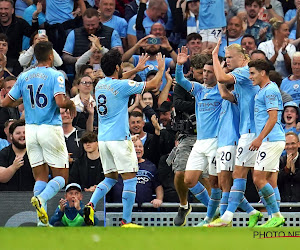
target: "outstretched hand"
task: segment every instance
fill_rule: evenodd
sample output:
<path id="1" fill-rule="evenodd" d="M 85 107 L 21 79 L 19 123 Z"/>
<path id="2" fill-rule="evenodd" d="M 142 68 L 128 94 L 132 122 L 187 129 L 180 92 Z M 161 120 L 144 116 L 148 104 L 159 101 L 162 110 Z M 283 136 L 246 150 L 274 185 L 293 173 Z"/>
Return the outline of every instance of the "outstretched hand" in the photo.
<path id="1" fill-rule="evenodd" d="M 190 56 L 188 54 L 188 50 L 186 46 L 182 46 L 181 49 L 179 48 L 178 47 L 177 63 L 177 64 L 182 65 L 186 62 L 187 62 L 187 61 Z"/>
<path id="2" fill-rule="evenodd" d="M 139 60 L 138 63 L 135 68 L 136 68 L 137 72 L 143 71 L 144 70 L 150 66 L 148 65 L 146 66 L 145 64 L 148 60 L 150 57 L 147 53 L 144 54 L 143 52 L 141 56 L 139 56 Z"/>
<path id="3" fill-rule="evenodd" d="M 156 60 L 158 64 L 158 70 L 160 71 L 164 71 L 165 69 L 165 56 L 161 56 L 163 55 L 160 53 L 158 53 L 156 57 Z"/>
<path id="4" fill-rule="evenodd" d="M 218 56 L 220 46 L 221 42 L 221 38 L 219 38 L 219 39 L 216 46 L 215 47 L 212 52 L 212 56 L 217 55 Z"/>

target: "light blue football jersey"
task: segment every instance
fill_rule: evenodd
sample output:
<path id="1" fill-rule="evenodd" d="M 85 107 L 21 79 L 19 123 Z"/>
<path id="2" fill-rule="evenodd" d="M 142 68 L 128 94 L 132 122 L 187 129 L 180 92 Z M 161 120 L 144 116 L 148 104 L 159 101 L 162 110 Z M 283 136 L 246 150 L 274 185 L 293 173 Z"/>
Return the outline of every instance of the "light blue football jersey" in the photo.
<path id="1" fill-rule="evenodd" d="M 128 79 L 122 80 L 107 77 L 98 81 L 95 91 L 95 96 L 97 105 L 98 119 L 98 141 L 117 141 L 130 139 L 129 125 L 128 112 L 128 105 L 129 97 L 134 94 L 139 94 L 143 93 L 145 86 L 146 82 L 136 82 Z"/>
<path id="2" fill-rule="evenodd" d="M 266 124 L 269 118 L 268 111 L 273 110 L 277 110 L 278 114 L 277 115 L 277 121 L 275 125 L 268 135 L 262 141 L 285 141 L 285 134 L 283 128 L 281 124 L 281 119 L 283 108 L 283 104 L 281 95 L 279 90 L 277 86 L 274 82 L 271 82 L 264 87 L 265 88 L 260 89 L 255 98 L 255 115 L 256 135 L 258 136 L 261 132 Z"/>
<path id="3" fill-rule="evenodd" d="M 62 121 L 59 109 L 55 101 L 55 96 L 59 94 L 65 94 L 65 79 L 62 73 L 52 68 L 48 67 L 36 67 L 23 73 L 19 76 L 17 81 L 9 93 L 10 99 L 16 100 L 23 96 L 23 100 L 25 112 L 25 118 L 26 124 L 35 124 L 39 125 L 43 124 L 54 125 L 62 125 Z"/>
<path id="4" fill-rule="evenodd" d="M 221 28 L 226 26 L 226 21 L 224 5 L 224 0 L 201 0 L 200 2 L 198 19 L 199 21 L 199 29 L 206 29 Z"/>
<path id="5" fill-rule="evenodd" d="M 218 133 L 218 125 L 219 117 L 221 109 L 222 99 L 217 85 L 212 88 L 207 88 L 197 82 L 191 82 L 187 80 L 184 76 L 183 71 L 183 65 L 178 65 L 177 63 L 176 68 L 175 76 L 177 83 L 181 86 L 195 97 L 195 109 L 197 125 L 197 140 L 207 139 L 212 138 L 216 138 Z"/>
<path id="6" fill-rule="evenodd" d="M 287 77 L 283 79 L 281 85 L 280 84 L 280 89 L 290 95 L 293 99 L 293 101 L 297 103 L 299 107 L 300 101 L 300 80 L 290 80 L 289 77 Z"/>
<path id="7" fill-rule="evenodd" d="M 219 121 L 218 128 L 218 147 L 231 146 L 237 145 L 240 136 L 239 133 L 239 110 L 237 104 L 224 99 L 222 102 L 222 104 Z"/>
<path id="8" fill-rule="evenodd" d="M 239 133 L 241 135 L 249 133 L 255 133 L 254 112 L 254 98 L 259 90 L 259 86 L 253 86 L 252 81 L 248 78 L 250 77 L 249 70 L 249 66 L 244 66 L 246 67 L 237 68 L 233 70 L 230 74 L 234 77 L 235 83 L 235 94 L 239 108 L 240 116 Z"/>

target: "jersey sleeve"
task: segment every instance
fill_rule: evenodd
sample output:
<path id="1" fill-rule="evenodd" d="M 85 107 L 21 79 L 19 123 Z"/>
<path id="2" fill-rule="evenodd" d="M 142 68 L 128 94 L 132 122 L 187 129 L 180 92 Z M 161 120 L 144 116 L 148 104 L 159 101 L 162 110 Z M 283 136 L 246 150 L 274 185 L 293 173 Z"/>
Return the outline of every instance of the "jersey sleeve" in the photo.
<path id="1" fill-rule="evenodd" d="M 120 25 L 121 28 L 119 29 L 123 32 L 119 32 L 120 37 L 122 38 L 126 38 L 127 36 L 127 31 L 128 27 L 127 27 L 128 25 L 125 19 L 121 18 L 120 21 L 119 25 Z"/>
<path id="2" fill-rule="evenodd" d="M 249 71 L 244 68 L 237 68 L 230 73 L 228 74 L 231 74 L 234 78 L 235 83 L 243 84 L 244 81 L 247 81 L 248 83 L 249 78 L 250 74 L 249 76 Z"/>
<path id="3" fill-rule="evenodd" d="M 75 34 L 74 30 L 72 30 L 67 37 L 63 50 L 63 52 L 65 52 L 69 54 L 73 55 L 75 40 Z"/>
<path id="4" fill-rule="evenodd" d="M 123 92 L 125 96 L 129 96 L 135 94 L 142 94 L 146 86 L 146 82 L 138 82 L 131 80 L 125 79 L 127 80 L 123 80 L 122 87 L 122 94 Z"/>
<path id="5" fill-rule="evenodd" d="M 183 70 L 183 65 L 178 65 L 178 64 L 176 65 L 175 78 L 177 83 L 181 86 L 187 91 L 194 95 L 195 85 L 197 89 L 201 88 L 198 86 L 196 86 L 195 82 L 191 82 L 184 77 Z"/>
<path id="6" fill-rule="evenodd" d="M 139 56 L 137 55 L 132 55 L 133 60 L 133 64 L 136 68 L 136 64 L 137 65 L 139 60 Z"/>
<path id="7" fill-rule="evenodd" d="M 279 98 L 278 91 L 275 90 L 270 88 L 265 91 L 264 98 L 265 103 L 267 110 L 267 111 L 274 110 L 279 110 Z"/>
<path id="8" fill-rule="evenodd" d="M 63 94 L 65 95 L 65 79 L 62 73 L 58 73 L 58 75 L 57 73 L 54 79 L 55 84 L 54 85 L 53 94 L 55 98 L 56 95 Z"/>
<path id="9" fill-rule="evenodd" d="M 11 99 L 15 101 L 16 100 L 22 97 L 21 89 L 21 85 L 22 77 L 19 77 L 16 82 L 12 88 L 9 92 L 8 94 Z"/>
<path id="10" fill-rule="evenodd" d="M 131 35 L 136 36 L 136 21 L 137 15 L 134 16 L 129 20 L 128 25 L 127 31 L 127 35 Z"/>
<path id="11" fill-rule="evenodd" d="M 115 30 L 114 30 L 111 37 L 111 48 L 118 47 L 122 47 L 122 42 L 118 32 Z"/>

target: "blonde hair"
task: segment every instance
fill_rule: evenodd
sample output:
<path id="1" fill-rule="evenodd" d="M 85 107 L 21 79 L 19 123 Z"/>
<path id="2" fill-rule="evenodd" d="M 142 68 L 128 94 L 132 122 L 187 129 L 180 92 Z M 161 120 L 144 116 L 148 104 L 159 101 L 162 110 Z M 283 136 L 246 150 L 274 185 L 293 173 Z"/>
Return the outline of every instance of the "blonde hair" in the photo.
<path id="1" fill-rule="evenodd" d="M 285 23 L 282 21 L 280 21 L 276 18 L 271 18 L 269 21 L 270 25 L 271 23 L 271 28 L 273 36 L 275 36 L 275 31 L 280 29 L 281 25 Z"/>
<path id="2" fill-rule="evenodd" d="M 250 58 L 248 54 L 246 54 L 246 50 L 239 44 L 232 44 L 228 46 L 226 50 L 234 50 L 243 55 L 244 57 L 244 59 L 249 60 L 250 60 Z"/>
<path id="3" fill-rule="evenodd" d="M 123 68 L 128 67 L 129 67 L 133 69 L 134 67 L 134 66 L 132 63 L 128 62 L 123 62 L 122 64 Z"/>

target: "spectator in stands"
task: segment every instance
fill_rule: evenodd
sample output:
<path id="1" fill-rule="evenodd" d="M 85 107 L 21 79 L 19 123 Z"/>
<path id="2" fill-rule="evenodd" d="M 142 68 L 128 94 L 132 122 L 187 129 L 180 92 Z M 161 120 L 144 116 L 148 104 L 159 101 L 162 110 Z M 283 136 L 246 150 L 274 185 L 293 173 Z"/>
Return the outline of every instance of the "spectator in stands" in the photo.
<path id="1" fill-rule="evenodd" d="M 76 28 L 80 26 L 81 19 L 75 18 L 79 13 L 83 14 L 85 12 L 86 8 L 84 0 L 67 0 L 63 1 L 59 0 L 46 0 L 46 19 L 45 28 L 47 32 L 49 39 L 53 44 L 53 48 L 61 55 L 63 50 L 67 35 L 71 30 Z M 75 1 L 78 4 L 80 11 L 73 12 Z"/>
<path id="2" fill-rule="evenodd" d="M 123 48 L 127 48 L 126 36 L 127 38 L 127 23 L 125 19 L 118 16 L 114 15 L 116 4 L 115 0 L 100 0 L 99 5 L 98 11 L 99 13 L 99 19 L 101 23 L 107 26 L 112 28 L 117 31 L 121 39 L 123 44 Z"/>
<path id="3" fill-rule="evenodd" d="M 7 139 L 0 138 L 0 151 L 4 148 L 10 145 L 11 141 L 10 143 Z M 9 122 L 10 121 L 6 121 L 5 125 L 4 123 L 5 128 L 8 126 Z"/>
<path id="4" fill-rule="evenodd" d="M 261 50 L 256 50 L 252 51 L 250 55 L 251 55 L 251 60 L 255 60 L 260 59 L 267 61 L 269 64 L 270 70 L 275 70 L 275 69 L 272 62 L 267 58 L 265 52 Z"/>
<path id="5" fill-rule="evenodd" d="M 29 25 L 24 19 L 20 18 L 14 16 L 14 0 L 0 0 L 0 16 L 1 14 L 0 23 L 0 27 L 3 33 L 7 34 L 8 40 L 8 48 L 7 57 L 9 58 L 8 62 L 9 64 L 7 65 L 9 68 L 14 66 L 18 59 L 19 54 L 22 50 L 22 40 L 24 35 L 30 37 L 33 32 L 38 29 L 38 16 L 42 9 L 42 5 L 40 4 L 37 5 L 37 10 L 33 12 L 32 17 L 32 26 Z"/>
<path id="6" fill-rule="evenodd" d="M 295 5 L 295 0 L 278 0 L 281 2 L 284 12 L 284 14 L 286 14 L 288 10 L 294 9 L 296 8 Z"/>
<path id="7" fill-rule="evenodd" d="M 84 191 L 94 192 L 94 191 L 97 186 L 97 184 L 104 180 L 104 175 L 99 153 L 97 135 L 92 132 L 85 132 L 81 138 L 81 142 L 84 148 L 84 152 L 74 163 L 70 171 L 69 178 L 69 183 L 74 182 L 80 184 Z"/>
<path id="8" fill-rule="evenodd" d="M 20 118 L 21 105 L 20 105 L 16 107 L 4 107 L 0 108 L 0 137 L 4 139 L 6 138 L 6 134 L 4 132 L 5 124 L 7 120 L 12 119 L 16 119 L 16 120 Z M 5 79 L 2 86 L 3 90 L 3 95 L 6 96 L 10 90 L 14 85 L 17 79 L 15 77 L 10 76 L 6 78 Z"/>
<path id="9" fill-rule="evenodd" d="M 199 33 L 200 31 L 199 27 L 199 23 L 198 19 L 200 2 L 199 0 L 187 0 L 186 3 L 186 7 L 184 20 L 185 18 L 187 28 L 186 33 L 188 35 L 192 33 Z"/>
<path id="10" fill-rule="evenodd" d="M 188 48 L 189 54 L 190 56 L 188 60 L 184 65 L 184 72 L 186 75 L 189 71 L 191 66 L 191 59 L 194 55 L 199 54 L 201 53 L 202 49 L 202 37 L 197 33 L 190 33 L 186 38 L 186 47 Z"/>
<path id="11" fill-rule="evenodd" d="M 93 66 L 93 70 L 101 70 L 102 72 L 100 64 L 102 56 L 103 55 L 109 50 L 101 46 L 99 39 L 96 36 L 92 34 L 89 39 L 91 41 L 91 45 L 89 50 L 85 52 L 82 56 L 79 57 L 75 65 L 75 69 L 76 73 L 78 72 L 81 66 L 87 64 L 87 63 L 92 66 Z"/>
<path id="12" fill-rule="evenodd" d="M 241 45 L 245 50 L 246 54 L 251 55 L 252 51 L 256 50 L 257 49 L 256 42 L 254 36 L 246 34 L 247 35 L 244 35 L 241 41 Z"/>
<path id="13" fill-rule="evenodd" d="M 74 98 L 71 98 L 75 105 L 76 106 L 77 114 L 73 121 L 73 126 L 77 126 L 88 131 L 93 131 L 93 127 L 95 110 L 96 103 L 94 99 L 91 94 L 94 88 L 93 84 L 93 80 L 90 76 L 86 75 L 83 75 L 79 80 L 78 88 L 79 92 Z"/>
<path id="14" fill-rule="evenodd" d="M 278 178 L 278 185 L 282 202 L 300 202 L 300 164 L 299 151 L 298 153 L 299 147 L 299 140 L 298 135 L 292 132 L 288 132 L 286 135 L 286 144 L 285 148 L 287 155 L 281 157 L 280 162 Z M 300 211 L 299 207 L 295 208 L 290 207 L 288 208 L 281 208 L 281 211 Z"/>
<path id="15" fill-rule="evenodd" d="M 100 39 L 100 45 L 108 49 L 114 48 L 118 48 L 121 53 L 123 53 L 122 43 L 120 38 L 118 32 L 111 28 L 102 24 L 103 23 L 99 22 L 98 11 L 94 9 L 90 8 L 84 12 L 82 16 L 83 22 L 83 26 L 74 30 L 70 32 L 67 38 L 63 51 L 63 59 L 66 64 L 75 64 L 78 58 L 82 55 L 89 50 L 89 46 L 90 42 L 89 38 L 92 34 L 96 36 Z"/>
<path id="16" fill-rule="evenodd" d="M 0 33 L 0 53 L 4 54 L 5 55 L 7 54 L 8 48 L 8 40 L 7 36 L 3 33 Z"/>
<path id="17" fill-rule="evenodd" d="M 293 99 L 293 101 L 297 103 L 298 106 L 300 103 L 300 52 L 296 52 L 292 55 L 291 60 L 291 64 L 292 74 L 289 76 L 283 79 L 280 89 L 291 95 Z"/>
<path id="18" fill-rule="evenodd" d="M 283 10 L 282 5 L 278 0 L 263 0 L 262 3 L 262 7 L 258 15 L 258 18 L 263 21 L 268 22 L 271 18 L 275 18 L 279 21 L 283 21 L 284 19 L 284 14 Z"/>
<path id="19" fill-rule="evenodd" d="M 146 211 L 140 207 L 142 203 L 151 202 L 154 208 L 157 208 L 161 206 L 163 199 L 163 189 L 159 181 L 158 176 L 157 168 L 152 162 L 148 160 L 143 157 L 144 149 L 142 141 L 138 139 L 134 144 L 138 160 L 139 169 L 136 175 L 137 179 L 136 194 L 136 200 L 135 200 L 139 207 L 138 210 L 141 211 Z M 122 192 L 123 182 L 121 177 L 119 175 L 118 183 L 114 186 L 110 192 L 110 197 L 111 195 L 112 202 L 119 203 L 122 201 Z M 155 193 L 156 197 L 154 199 L 153 196 Z"/>
<path id="20" fill-rule="evenodd" d="M 15 7 L 14 5 L 15 13 L 16 17 L 22 18 L 24 12 L 26 8 L 30 6 L 31 4 L 32 6 L 32 0 L 14 0 L 15 2 Z"/>
<path id="21" fill-rule="evenodd" d="M 280 88 L 282 81 L 282 77 L 279 73 L 274 70 L 270 70 L 269 75 L 269 77 L 271 81 L 276 83 L 280 91 L 282 97 L 283 105 L 288 102 L 293 101 L 293 99 L 290 94 L 289 94 L 282 90 Z"/>
<path id="22" fill-rule="evenodd" d="M 256 44 L 258 44 L 264 41 L 270 40 L 272 37 L 271 29 L 271 25 L 269 23 L 262 21 L 258 18 L 258 13 L 262 6 L 262 1 L 260 0 L 245 0 L 245 7 L 247 14 L 247 28 L 245 32 L 245 34 L 250 34 L 255 37 Z"/>
<path id="23" fill-rule="evenodd" d="M 142 13 L 140 14 L 144 13 L 144 15 L 140 15 L 139 18 L 141 18 L 142 22 L 142 27 L 136 27 L 136 23 L 139 23 L 139 20 L 137 19 L 137 15 L 134 15 L 128 22 L 127 39 L 128 37 L 128 47 L 131 48 L 136 44 L 139 39 L 137 37 L 137 31 L 141 29 L 142 35 L 140 35 L 140 39 L 141 38 L 145 35 L 149 35 L 150 34 L 151 26 L 155 23 L 159 22 L 160 23 L 165 24 L 164 20 L 163 19 L 165 16 L 167 12 L 168 8 L 167 3 L 163 0 L 149 0 L 148 8 L 147 9 L 146 4 L 147 0 L 141 0 L 139 6 L 139 11 Z"/>
<path id="24" fill-rule="evenodd" d="M 289 43 L 289 38 L 288 40 L 289 33 L 289 29 L 287 23 L 275 21 L 277 20 L 273 18 L 270 22 L 272 23 L 272 27 L 273 39 L 259 44 L 258 49 L 264 51 L 267 57 L 274 65 L 276 71 L 280 73 L 283 77 L 287 77 L 291 69 L 291 59 L 296 50 L 295 46 Z"/>
<path id="25" fill-rule="evenodd" d="M 291 9 L 288 10 L 285 15 L 284 19 L 288 25 L 290 31 L 289 38 L 294 40 L 298 38 L 296 37 L 297 25 L 297 19 L 299 15 L 300 7 L 300 1 L 298 0 L 294 0 L 295 8 Z"/>
<path id="26" fill-rule="evenodd" d="M 246 16 L 245 5 L 245 0 L 224 0 L 225 8 L 226 19 L 229 21 L 233 16 L 238 16 L 242 19 Z"/>
<path id="27" fill-rule="evenodd" d="M 32 0 L 33 4 L 32 4 L 27 8 L 25 10 L 23 14 L 23 19 L 28 22 L 29 25 L 32 25 L 32 15 L 35 10 L 36 12 L 37 7 L 37 3 L 41 3 L 42 5 L 42 11 L 38 16 L 38 22 L 39 26 L 43 25 L 46 21 L 45 10 L 46 12 L 46 0 Z M 23 36 L 22 50 L 27 50 L 30 46 L 30 37 L 25 36 L 24 38 Z"/>
<path id="28" fill-rule="evenodd" d="M 282 125 L 285 132 L 286 133 L 290 131 L 291 131 L 297 134 L 297 136 L 300 132 L 300 131 L 297 131 L 296 126 L 300 116 L 300 111 L 298 105 L 294 102 L 293 101 L 285 103 L 283 112 L 282 117 Z"/>
<path id="29" fill-rule="evenodd" d="M 48 36 L 43 34 L 38 34 L 38 31 L 35 31 L 31 36 L 29 44 L 30 44 L 30 46 L 28 50 L 22 52 L 20 55 L 18 60 L 20 64 L 24 69 L 25 70 L 29 68 L 37 65 L 37 61 L 34 55 L 34 48 L 36 44 L 42 41 L 48 41 Z M 54 67 L 58 67 L 62 65 L 64 63 L 63 62 L 61 58 L 57 52 L 53 49 L 54 61 L 53 65 Z"/>
<path id="30" fill-rule="evenodd" d="M 1 78 L 4 79 L 10 76 L 14 76 L 13 75 L 6 67 L 7 63 L 7 57 L 5 55 L 1 53 L 0 56 L 0 80 Z"/>
<path id="31" fill-rule="evenodd" d="M 70 226 L 68 227 L 84 226 L 86 225 L 83 218 L 83 211 L 84 205 L 82 201 L 83 196 L 81 186 L 76 183 L 71 183 L 66 186 L 65 197 L 60 199 L 59 204 L 53 215 L 50 219 L 49 223 L 53 226 Z M 97 219 L 94 215 L 95 222 L 95 226 L 97 223 Z"/>
<path id="32" fill-rule="evenodd" d="M 220 47 L 219 52 L 219 56 L 224 57 L 225 57 L 225 48 L 230 45 L 235 43 L 240 44 L 243 37 L 243 22 L 241 18 L 237 16 L 235 16 L 228 20 L 227 29 L 226 35 L 222 36 L 222 38 Z"/>
<path id="33" fill-rule="evenodd" d="M 0 191 L 32 191 L 35 183 L 30 165 L 26 151 L 25 132 L 25 120 L 18 120 L 11 125 L 9 129 L 10 137 L 11 135 L 12 144 L 5 148 L 0 151 L 0 171 L 3 171 L 2 167 L 8 169 L 4 171 L 5 175 L 0 174 L 2 184 L 0 184 Z"/>
<path id="34" fill-rule="evenodd" d="M 155 115 L 151 118 L 152 123 L 155 129 L 155 133 L 154 134 L 146 133 L 144 130 L 145 123 L 143 119 L 143 115 L 141 112 L 137 111 L 132 111 L 129 115 L 129 128 L 132 135 L 139 135 L 139 138 L 142 142 L 144 146 L 144 158 L 149 160 L 154 163 L 154 164 L 159 162 L 158 161 L 160 156 L 159 141 L 160 133 L 160 128 Z"/>
<path id="35" fill-rule="evenodd" d="M 82 155 L 83 151 L 83 147 L 80 141 L 81 138 L 85 130 L 82 129 L 78 127 L 73 127 L 72 123 L 73 119 L 71 118 L 69 110 L 64 109 L 60 109 L 60 113 L 62 118 L 62 126 L 64 133 L 65 140 L 67 148 L 69 155 L 70 171 L 72 167 L 72 163 L 76 160 Z"/>
<path id="36" fill-rule="evenodd" d="M 161 40 L 161 44 L 149 44 L 148 39 L 149 38 L 154 38 L 153 34 L 149 36 L 145 37 L 140 40 L 123 55 L 122 59 L 124 62 L 128 61 L 136 66 L 138 63 L 139 59 L 139 55 L 134 55 L 139 48 L 143 48 L 145 51 L 150 57 L 146 63 L 145 62 L 145 66 L 149 66 L 147 68 L 142 71 L 138 73 L 144 82 L 146 80 L 146 76 L 147 74 L 150 70 L 154 70 L 157 65 L 156 56 L 160 49 L 161 48 L 165 48 L 170 54 L 172 58 L 165 58 L 165 71 L 169 68 L 174 69 L 177 58 L 177 55 L 171 46 L 167 38 L 163 37 Z M 164 71 L 163 82 L 160 89 L 161 91 L 164 87 L 166 83 L 165 72 Z"/>

